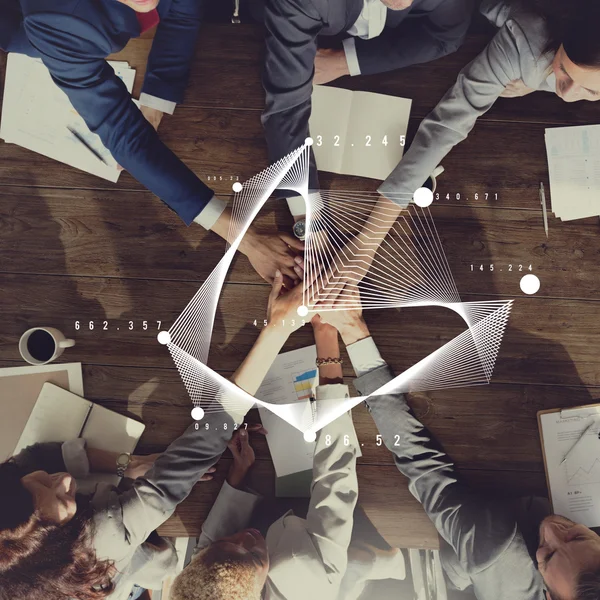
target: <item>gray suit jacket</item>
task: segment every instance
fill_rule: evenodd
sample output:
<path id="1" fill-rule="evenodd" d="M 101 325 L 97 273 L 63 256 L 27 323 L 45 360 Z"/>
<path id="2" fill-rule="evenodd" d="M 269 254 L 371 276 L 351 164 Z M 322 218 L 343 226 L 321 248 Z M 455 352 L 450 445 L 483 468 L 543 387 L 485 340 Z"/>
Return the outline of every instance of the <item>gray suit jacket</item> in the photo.
<path id="1" fill-rule="evenodd" d="M 356 21 L 363 7 L 363 0 L 267 0 L 265 7 L 266 43 L 266 55 L 263 81 L 266 93 L 266 108 L 262 116 L 271 162 L 275 162 L 301 146 L 309 133 L 308 125 L 311 109 L 311 95 L 318 35 L 336 35 L 347 31 Z M 356 39 L 357 56 L 362 74 L 372 74 L 430 61 L 454 51 L 461 45 L 470 22 L 473 0 L 414 0 L 411 7 L 402 11 L 388 11 L 387 27 L 379 37 L 368 40 Z M 309 189 L 318 189 L 318 179 L 313 156 L 310 164 Z"/>
<path id="2" fill-rule="evenodd" d="M 367 398 L 367 406 L 387 447 L 393 453 L 396 466 L 409 480 L 409 490 L 422 505 L 443 540 L 441 555 L 442 563 L 450 581 L 459 589 L 464 589 L 472 584 L 478 600 L 543 600 L 543 582 L 530 555 L 536 546 L 535 527 L 529 533 L 534 537 L 526 540 L 518 511 L 507 504 L 498 503 L 477 494 L 459 480 L 454 466 L 450 459 L 434 442 L 428 430 L 411 412 L 403 394 L 389 394 Z M 355 387 L 361 395 L 367 396 L 395 377 L 389 366 L 385 365 L 367 373 L 355 380 Z"/>
<path id="3" fill-rule="evenodd" d="M 461 71 L 454 86 L 449 90 L 435 108 L 422 122 L 413 142 L 398 165 L 378 189 L 379 193 L 401 205 L 407 205 L 407 194 L 411 195 L 419 188 L 455 145 L 465 139 L 475 124 L 477 119 L 491 108 L 510 81 L 521 80 L 531 89 L 554 92 L 547 80 L 551 72 L 550 66 L 554 56 L 543 52 L 549 38 L 543 19 L 517 10 L 511 13 L 505 4 L 496 0 L 485 0 L 481 10 L 487 18 L 501 28 L 483 52 Z"/>
<path id="4" fill-rule="evenodd" d="M 123 492 L 112 486 L 99 484 L 91 500 L 95 510 L 93 542 L 97 557 L 114 561 L 118 572 L 114 580 L 116 588 L 109 598 L 115 600 L 127 598 L 134 583 L 149 589 L 160 588 L 162 580 L 176 567 L 177 557 L 174 547 L 164 539 L 159 546 L 145 542 L 149 535 L 172 515 L 177 505 L 187 497 L 194 486 L 208 469 L 216 463 L 225 449 L 234 429 L 234 421 L 227 413 L 207 410 L 200 429 L 196 432 L 194 423 L 167 448 L 144 477 L 136 479 L 130 489 Z M 67 471 L 61 444 L 38 444 L 25 449 L 14 458 L 27 473 L 41 469 L 51 473 Z M 72 452 L 67 463 L 87 466 L 84 446 L 81 442 L 79 456 Z M 210 433 L 205 433 L 204 424 L 209 423 Z"/>

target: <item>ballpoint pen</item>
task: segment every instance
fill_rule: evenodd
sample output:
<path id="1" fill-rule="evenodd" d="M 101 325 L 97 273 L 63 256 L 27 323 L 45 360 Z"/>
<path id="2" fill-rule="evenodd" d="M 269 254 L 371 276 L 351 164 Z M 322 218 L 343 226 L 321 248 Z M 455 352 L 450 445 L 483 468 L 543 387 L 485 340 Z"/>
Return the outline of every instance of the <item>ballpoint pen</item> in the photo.
<path id="1" fill-rule="evenodd" d="M 100 153 L 95 150 L 76 130 L 69 126 L 67 128 L 72 135 L 90 152 L 99 160 L 106 165 L 110 166 L 106 161 L 100 154 Z"/>
<path id="2" fill-rule="evenodd" d="M 547 210 L 545 194 L 543 183 L 544 182 L 540 182 L 539 196 L 542 207 L 544 226 L 547 239 L 548 237 L 548 223 Z"/>

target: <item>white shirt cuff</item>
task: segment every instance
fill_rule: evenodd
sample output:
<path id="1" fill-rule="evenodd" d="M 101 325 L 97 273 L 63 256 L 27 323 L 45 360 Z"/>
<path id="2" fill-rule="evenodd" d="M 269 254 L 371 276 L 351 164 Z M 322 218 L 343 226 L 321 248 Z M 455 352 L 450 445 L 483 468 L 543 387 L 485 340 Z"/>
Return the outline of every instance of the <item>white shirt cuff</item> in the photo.
<path id="1" fill-rule="evenodd" d="M 317 400 L 340 399 L 349 398 L 349 389 L 347 385 L 343 384 L 329 384 L 327 385 L 321 385 L 317 386 L 315 392 L 315 396 Z"/>
<path id="2" fill-rule="evenodd" d="M 195 217 L 194 222 L 200 225 L 206 230 L 210 230 L 224 211 L 227 206 L 226 202 L 214 196 L 211 199 L 198 215 Z"/>
<path id="3" fill-rule="evenodd" d="M 352 344 L 346 347 L 350 359 L 356 374 L 359 377 L 375 369 L 385 365 L 386 363 L 381 356 L 375 343 L 372 337 L 367 337 Z"/>
<path id="4" fill-rule="evenodd" d="M 141 105 L 147 106 L 147 107 L 162 111 L 164 113 L 171 115 L 173 114 L 177 104 L 174 102 L 162 99 L 146 93 L 142 93 L 139 100 Z"/>
<path id="5" fill-rule="evenodd" d="M 298 195 L 298 196 L 291 197 L 286 199 L 289 209 L 293 217 L 306 215 L 306 204 L 302 196 Z"/>
<path id="6" fill-rule="evenodd" d="M 229 483 L 225 481 L 213 506 L 202 526 L 202 531 L 196 551 L 203 548 L 217 540 L 237 533 L 247 527 L 254 510 L 261 499 L 259 495 L 232 487 Z"/>
<path id="7" fill-rule="evenodd" d="M 355 40 L 352 36 L 343 40 L 343 47 L 347 62 L 350 75 L 352 76 L 356 76 L 361 74 L 360 66 L 358 60 L 355 43 Z"/>

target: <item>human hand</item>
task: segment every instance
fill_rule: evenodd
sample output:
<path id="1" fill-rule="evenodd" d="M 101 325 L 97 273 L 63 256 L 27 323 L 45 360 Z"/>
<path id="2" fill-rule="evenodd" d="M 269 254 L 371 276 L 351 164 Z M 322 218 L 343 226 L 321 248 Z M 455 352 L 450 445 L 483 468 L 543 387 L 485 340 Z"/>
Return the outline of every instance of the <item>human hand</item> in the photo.
<path id="1" fill-rule="evenodd" d="M 232 487 L 237 488 L 241 487 L 250 469 L 253 465 L 255 461 L 255 453 L 249 442 L 249 431 L 264 434 L 268 432 L 259 424 L 254 424 L 236 431 L 228 444 L 228 446 L 233 456 L 233 462 L 229 470 L 227 477 L 227 481 Z"/>
<path id="2" fill-rule="evenodd" d="M 258 233 L 251 227 L 244 237 L 239 248 L 242 253 L 246 255 L 256 272 L 269 283 L 273 283 L 276 271 L 281 271 L 284 284 L 287 289 L 293 288 L 299 280 L 298 276 L 294 269 L 296 264 L 294 260 L 298 253 L 304 251 L 304 243 L 291 235 L 286 233 L 268 234 Z"/>
<path id="3" fill-rule="evenodd" d="M 350 74 L 344 50 L 326 49 L 318 49 L 315 59 L 315 71 L 313 80 L 314 84 L 325 84 L 345 75 Z"/>
<path id="4" fill-rule="evenodd" d="M 301 282 L 290 290 L 283 290 L 283 277 L 280 271 L 276 271 L 275 277 L 269 297 L 267 311 L 267 321 L 269 326 L 281 327 L 288 335 L 300 328 L 304 323 L 297 311 L 299 306 L 303 305 L 303 285 Z"/>
<path id="5" fill-rule="evenodd" d="M 140 109 L 147 121 L 151 124 L 153 128 L 157 131 L 163 117 L 164 113 L 157 109 L 142 105 L 140 105 Z"/>
<path id="6" fill-rule="evenodd" d="M 504 91 L 499 95 L 502 97 L 509 98 L 520 97 L 529 94 L 537 90 L 530 88 L 521 80 L 514 80 L 509 82 Z"/>
<path id="7" fill-rule="evenodd" d="M 345 245 L 336 251 L 332 249 L 333 258 L 328 265 L 320 265 L 312 269 L 312 278 L 306 282 L 307 294 L 311 305 L 329 307 L 338 299 L 343 300 L 346 286 L 357 286 L 367 274 L 373 262 L 379 246 L 377 242 L 371 242 L 359 235 L 347 241 Z"/>
<path id="8" fill-rule="evenodd" d="M 346 284 L 342 293 L 343 300 L 338 299 L 333 305 L 334 310 L 322 311 L 313 318 L 313 322 L 317 317 L 322 326 L 327 326 L 334 327 L 340 334 L 346 346 L 371 335 L 362 316 L 362 308 L 360 298 L 360 293 L 357 286 L 352 284 Z M 319 306 L 317 303 L 314 310 L 318 310 Z M 349 304 L 352 308 L 343 308 Z"/>

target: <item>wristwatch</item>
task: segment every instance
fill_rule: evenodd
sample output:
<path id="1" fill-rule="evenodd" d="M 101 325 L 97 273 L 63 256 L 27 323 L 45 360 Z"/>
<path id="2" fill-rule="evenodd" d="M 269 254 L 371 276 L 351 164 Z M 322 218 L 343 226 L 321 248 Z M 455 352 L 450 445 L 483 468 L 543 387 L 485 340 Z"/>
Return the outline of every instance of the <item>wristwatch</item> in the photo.
<path id="1" fill-rule="evenodd" d="M 293 233 L 298 240 L 304 241 L 306 236 L 306 223 L 305 218 L 296 222 L 293 227 Z"/>
<path id="2" fill-rule="evenodd" d="M 116 472 L 119 477 L 124 477 L 126 471 L 128 467 L 131 462 L 131 455 L 128 453 L 122 453 L 118 455 L 116 462 Z"/>

